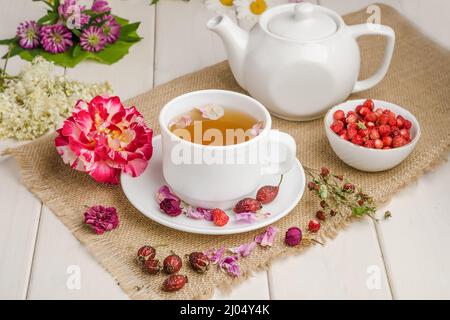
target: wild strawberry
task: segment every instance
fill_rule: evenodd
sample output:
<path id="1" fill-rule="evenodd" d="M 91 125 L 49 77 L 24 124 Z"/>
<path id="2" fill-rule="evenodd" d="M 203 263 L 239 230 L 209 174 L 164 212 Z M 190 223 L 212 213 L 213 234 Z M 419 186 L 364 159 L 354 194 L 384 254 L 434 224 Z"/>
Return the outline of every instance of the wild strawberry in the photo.
<path id="1" fill-rule="evenodd" d="M 405 139 L 400 135 L 398 135 L 394 137 L 392 141 L 392 147 L 395 148 L 401 147 L 403 146 L 407 143 Z"/>
<path id="2" fill-rule="evenodd" d="M 374 108 L 374 104 L 373 100 L 369 99 L 368 99 L 364 102 L 363 106 L 369 108 L 371 110 L 375 109 Z"/>
<path id="3" fill-rule="evenodd" d="M 369 122 L 371 121 L 367 122 L 366 127 L 370 129 L 370 128 L 374 128 L 375 127 L 375 123 L 373 122 Z"/>
<path id="4" fill-rule="evenodd" d="M 377 121 L 379 125 L 384 125 L 388 124 L 389 120 L 389 116 L 385 114 L 381 114 L 378 119 Z"/>
<path id="5" fill-rule="evenodd" d="M 345 115 L 344 111 L 340 110 L 338 110 L 334 112 L 333 116 L 334 120 L 341 120 L 345 119 Z"/>
<path id="6" fill-rule="evenodd" d="M 355 186 L 353 184 L 349 183 L 345 183 L 343 186 L 344 191 L 351 193 L 353 193 L 355 190 Z"/>
<path id="7" fill-rule="evenodd" d="M 158 260 L 149 259 L 145 261 L 143 265 L 143 268 L 147 273 L 152 274 L 157 274 L 161 270 L 161 266 Z"/>
<path id="8" fill-rule="evenodd" d="M 233 210 L 237 213 L 248 212 L 252 212 L 254 213 L 261 209 L 262 207 L 261 203 L 257 200 L 252 198 L 244 198 L 237 203 Z"/>
<path id="9" fill-rule="evenodd" d="M 324 221 L 326 218 L 324 211 L 320 210 L 316 212 L 316 218 L 322 221 Z"/>
<path id="10" fill-rule="evenodd" d="M 323 201 L 320 201 L 320 205 L 322 208 L 326 208 L 328 205 L 326 201 L 325 200 L 321 200 Z"/>
<path id="11" fill-rule="evenodd" d="M 332 131 L 338 134 L 340 132 L 344 129 L 344 123 L 342 121 L 338 120 L 337 120 L 333 122 L 330 127 Z"/>
<path id="12" fill-rule="evenodd" d="M 151 246 L 150 246 L 147 245 L 140 248 L 137 253 L 137 259 L 140 264 L 144 264 L 145 261 L 154 259 L 156 254 L 156 249 Z"/>
<path id="13" fill-rule="evenodd" d="M 344 139 L 345 140 L 349 140 L 349 138 L 347 134 L 347 130 L 343 129 L 345 130 L 342 130 L 339 134 L 340 138 Z"/>
<path id="14" fill-rule="evenodd" d="M 390 117 L 388 123 L 391 127 L 396 126 L 397 126 L 397 119 L 396 121 L 395 117 Z"/>
<path id="15" fill-rule="evenodd" d="M 163 282 L 162 286 L 162 290 L 167 292 L 171 292 L 176 291 L 182 289 L 187 282 L 188 282 L 188 278 L 184 275 L 171 275 Z"/>
<path id="16" fill-rule="evenodd" d="M 268 185 L 262 187 L 257 191 L 256 198 L 260 203 L 265 204 L 272 202 L 276 197 L 279 191 L 279 187 L 277 186 L 272 186 Z"/>
<path id="17" fill-rule="evenodd" d="M 348 123 L 347 126 L 347 130 L 353 129 L 358 130 L 359 128 L 356 122 L 350 122 L 352 123 Z"/>
<path id="18" fill-rule="evenodd" d="M 358 131 L 358 135 L 362 137 L 366 137 L 369 136 L 370 131 L 368 130 L 370 129 L 361 129 Z"/>
<path id="19" fill-rule="evenodd" d="M 216 208 L 211 211 L 211 212 L 213 219 L 214 224 L 217 226 L 223 226 L 227 224 L 229 220 L 229 217 L 223 210 Z"/>
<path id="20" fill-rule="evenodd" d="M 383 109 L 379 108 L 378 107 L 375 111 L 379 117 L 383 114 Z"/>
<path id="21" fill-rule="evenodd" d="M 390 134 L 393 138 L 394 137 L 398 135 L 400 135 L 400 131 L 398 127 L 394 126 L 390 128 L 392 129 L 391 130 Z"/>
<path id="22" fill-rule="evenodd" d="M 364 142 L 364 146 L 368 148 L 375 148 L 374 140 L 368 140 Z"/>
<path id="23" fill-rule="evenodd" d="M 181 269 L 182 265 L 182 260 L 178 255 L 174 254 L 173 254 L 166 257 L 163 262 L 163 270 L 168 274 L 172 274 L 177 272 Z"/>
<path id="24" fill-rule="evenodd" d="M 383 112 L 383 114 L 385 114 L 390 118 L 395 118 L 395 113 L 388 109 L 385 109 Z"/>
<path id="25" fill-rule="evenodd" d="M 364 117 L 372 111 L 367 107 L 363 106 L 360 111 L 359 114 L 363 116 Z"/>
<path id="26" fill-rule="evenodd" d="M 356 114 L 351 113 L 350 115 L 350 112 L 347 116 L 346 121 L 346 123 L 356 123 L 358 120 L 358 118 Z"/>
<path id="27" fill-rule="evenodd" d="M 410 138 L 410 134 L 408 129 L 407 129 L 404 128 L 400 130 L 400 135 L 404 137 L 406 139 Z"/>
<path id="28" fill-rule="evenodd" d="M 392 148 L 390 146 L 386 146 L 382 148 L 384 149 L 382 150 L 387 150 Z"/>
<path id="29" fill-rule="evenodd" d="M 357 129 L 353 128 L 347 130 L 347 135 L 350 140 L 357 135 Z"/>
<path id="30" fill-rule="evenodd" d="M 359 206 L 363 206 L 365 202 L 365 200 L 363 199 L 359 199 L 357 202 Z"/>
<path id="31" fill-rule="evenodd" d="M 378 118 L 378 115 L 376 113 L 372 112 L 366 115 L 364 119 L 367 121 L 372 122 L 376 122 Z"/>
<path id="32" fill-rule="evenodd" d="M 412 124 L 409 120 L 405 119 L 404 120 L 404 128 L 409 130 L 412 126 Z"/>
<path id="33" fill-rule="evenodd" d="M 378 139 L 377 139 L 375 140 L 374 141 L 374 145 L 376 149 L 381 149 L 383 148 L 383 144 L 382 140 Z"/>
<path id="34" fill-rule="evenodd" d="M 308 229 L 310 232 L 314 232 L 314 233 L 319 231 L 320 229 L 320 222 L 314 219 L 313 219 L 309 221 L 308 225 Z"/>
<path id="35" fill-rule="evenodd" d="M 383 138 L 382 136 L 382 141 L 384 146 L 386 147 L 386 146 L 390 147 L 392 144 L 392 137 L 388 136 L 384 136 Z"/>
<path id="36" fill-rule="evenodd" d="M 363 105 L 358 105 L 355 109 L 356 113 L 359 114 L 361 110 L 361 107 L 362 109 Z"/>
<path id="37" fill-rule="evenodd" d="M 201 252 L 194 252 L 190 254 L 189 255 L 189 262 L 192 268 L 196 271 L 200 273 L 204 272 L 208 269 L 210 262 L 209 258 L 203 253 Z"/>
<path id="38" fill-rule="evenodd" d="M 385 124 L 386 125 L 381 125 L 378 127 L 378 131 L 381 136 L 386 136 L 390 134 L 391 130 L 390 126 Z"/>
<path id="39" fill-rule="evenodd" d="M 396 119 L 397 123 L 397 127 L 400 129 L 402 129 L 404 125 L 404 118 L 400 115 L 398 115 Z"/>
<path id="40" fill-rule="evenodd" d="M 351 142 L 357 145 L 361 145 L 365 142 L 364 141 L 363 137 L 359 136 L 360 135 L 356 135 L 352 138 Z"/>
<path id="41" fill-rule="evenodd" d="M 370 132 L 370 136 L 369 134 L 370 139 L 375 140 L 380 138 L 380 135 L 377 129 L 372 129 Z"/>

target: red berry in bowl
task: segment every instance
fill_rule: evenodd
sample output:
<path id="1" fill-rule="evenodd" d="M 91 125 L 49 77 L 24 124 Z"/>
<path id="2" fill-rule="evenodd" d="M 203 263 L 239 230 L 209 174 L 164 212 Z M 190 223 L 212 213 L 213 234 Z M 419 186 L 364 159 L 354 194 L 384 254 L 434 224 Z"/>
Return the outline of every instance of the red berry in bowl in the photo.
<path id="1" fill-rule="evenodd" d="M 372 112 L 371 111 L 369 108 L 368 108 L 364 106 L 363 106 L 360 111 L 359 114 L 365 117 L 367 115 Z"/>
<path id="2" fill-rule="evenodd" d="M 374 140 L 368 140 L 364 142 L 364 146 L 368 148 L 375 148 Z"/>
<path id="3" fill-rule="evenodd" d="M 339 134 L 341 138 L 345 140 L 349 140 L 349 138 L 347 134 L 347 132 L 344 128 L 344 130 L 342 130 Z"/>
<path id="4" fill-rule="evenodd" d="M 356 123 L 358 120 L 358 118 L 356 114 L 348 114 L 346 120 L 347 123 Z"/>
<path id="5" fill-rule="evenodd" d="M 378 128 L 378 131 L 381 136 L 386 136 L 390 134 L 391 130 L 390 126 L 385 124 L 384 125 L 380 125 Z"/>
<path id="6" fill-rule="evenodd" d="M 405 139 L 405 138 L 400 135 L 398 135 L 394 137 L 392 141 L 392 147 L 395 148 L 401 147 L 405 145 L 407 143 Z"/>
<path id="7" fill-rule="evenodd" d="M 392 139 L 393 141 L 392 137 L 388 136 L 384 136 L 383 138 L 382 136 L 382 141 L 384 146 L 386 147 L 390 147 L 392 144 Z"/>
<path id="8" fill-rule="evenodd" d="M 334 112 L 333 116 L 334 120 L 343 120 L 345 119 L 345 115 L 344 111 L 340 110 L 338 110 Z"/>
<path id="9" fill-rule="evenodd" d="M 396 126 L 397 126 L 397 121 L 394 117 L 390 117 L 388 123 L 391 127 Z"/>
<path id="10" fill-rule="evenodd" d="M 383 144 L 382 140 L 378 139 L 377 139 L 375 140 L 374 141 L 374 145 L 376 149 L 381 149 L 383 148 Z"/>
<path id="11" fill-rule="evenodd" d="M 370 113 L 365 116 L 365 120 L 371 122 L 376 122 L 378 118 L 378 115 L 376 113 L 372 112 Z"/>
<path id="12" fill-rule="evenodd" d="M 403 128 L 403 129 L 400 130 L 400 135 L 406 139 L 409 139 L 410 138 L 410 134 L 408 129 Z"/>
<path id="13" fill-rule="evenodd" d="M 314 233 L 319 231 L 320 229 L 320 222 L 314 219 L 313 219 L 309 221 L 308 226 L 308 231 L 313 232 L 314 232 Z"/>
<path id="14" fill-rule="evenodd" d="M 373 100 L 369 99 L 368 99 L 364 102 L 363 106 L 369 108 L 371 110 L 375 109 L 374 108 L 374 104 Z"/>
<path id="15" fill-rule="evenodd" d="M 404 128 L 408 130 L 411 129 L 412 125 L 412 124 L 409 120 L 405 119 L 404 120 Z"/>
<path id="16" fill-rule="evenodd" d="M 380 138 L 380 135 L 378 130 L 376 129 L 372 129 L 370 132 L 370 136 L 369 134 L 370 139 L 375 140 Z"/>
<path id="17" fill-rule="evenodd" d="M 331 126 L 331 130 L 336 133 L 340 133 L 344 128 L 344 123 L 342 121 L 338 120 L 336 120 L 336 122 L 335 120 Z"/>
<path id="18" fill-rule="evenodd" d="M 211 211 L 211 212 L 213 219 L 214 224 L 217 226 L 223 226 L 227 224 L 229 220 L 229 217 L 223 210 L 216 208 Z"/>
<path id="19" fill-rule="evenodd" d="M 363 105 L 358 105 L 355 109 L 356 113 L 359 114 L 361 110 L 361 107 L 362 109 Z"/>
<path id="20" fill-rule="evenodd" d="M 389 120 L 389 116 L 388 116 L 385 114 L 381 114 L 378 119 L 378 121 L 377 121 L 379 125 L 384 125 L 388 124 Z"/>

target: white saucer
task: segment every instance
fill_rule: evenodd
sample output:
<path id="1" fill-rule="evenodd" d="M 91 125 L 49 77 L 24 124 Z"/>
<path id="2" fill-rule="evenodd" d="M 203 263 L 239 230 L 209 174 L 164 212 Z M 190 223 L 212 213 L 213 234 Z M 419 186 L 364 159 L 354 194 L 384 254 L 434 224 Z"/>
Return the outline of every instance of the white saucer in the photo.
<path id="1" fill-rule="evenodd" d="M 153 138 L 153 155 L 147 168 L 141 176 L 134 178 L 126 174 L 121 174 L 121 184 L 124 192 L 131 204 L 147 217 L 165 226 L 178 230 L 193 233 L 214 235 L 233 234 L 246 232 L 264 227 L 273 223 L 285 216 L 295 207 L 302 197 L 306 184 L 304 171 L 299 161 L 295 161 L 294 167 L 289 172 L 285 174 L 277 197 L 272 203 L 265 205 L 261 211 L 263 213 L 272 213 L 267 217 L 259 217 L 257 221 L 252 223 L 248 223 L 241 221 L 235 221 L 234 213 L 229 211 L 230 220 L 227 225 L 220 227 L 216 226 L 210 221 L 189 218 L 182 214 L 176 217 L 172 217 L 161 212 L 155 198 L 155 193 L 162 185 L 166 184 L 162 173 L 161 150 L 161 137 L 157 136 Z M 259 185 L 277 185 L 280 177 L 278 174 L 273 176 L 265 176 Z M 255 193 L 248 196 L 255 196 Z"/>

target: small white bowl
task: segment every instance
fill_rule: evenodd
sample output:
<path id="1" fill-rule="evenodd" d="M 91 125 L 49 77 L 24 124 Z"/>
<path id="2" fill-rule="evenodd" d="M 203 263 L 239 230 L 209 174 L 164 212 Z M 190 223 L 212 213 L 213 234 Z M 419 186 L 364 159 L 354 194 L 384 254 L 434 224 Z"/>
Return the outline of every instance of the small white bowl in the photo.
<path id="1" fill-rule="evenodd" d="M 324 117 L 324 121 L 325 129 L 330 145 L 338 157 L 347 164 L 359 170 L 371 172 L 376 172 L 390 169 L 401 163 L 412 151 L 415 147 L 421 135 L 419 123 L 415 117 L 407 110 L 395 104 L 379 100 L 373 100 L 375 105 L 375 109 L 379 108 L 392 110 L 397 115 L 401 115 L 412 123 L 411 131 L 411 142 L 404 146 L 385 150 L 368 148 L 356 145 L 343 139 L 331 130 L 330 126 L 333 122 L 333 115 L 336 110 L 343 110 L 346 115 L 348 111 L 354 110 L 359 105 L 364 103 L 365 99 L 351 100 L 338 105 L 330 109 Z"/>

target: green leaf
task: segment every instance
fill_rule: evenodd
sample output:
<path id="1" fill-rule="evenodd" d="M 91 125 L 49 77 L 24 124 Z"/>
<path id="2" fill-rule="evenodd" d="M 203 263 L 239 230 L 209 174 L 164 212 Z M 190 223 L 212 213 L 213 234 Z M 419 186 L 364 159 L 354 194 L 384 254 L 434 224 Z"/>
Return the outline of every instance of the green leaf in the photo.
<path id="1" fill-rule="evenodd" d="M 54 12 L 58 12 L 58 8 L 60 4 L 60 0 L 54 0 L 53 4 L 53 8 Z"/>
<path id="2" fill-rule="evenodd" d="M 0 45 L 8 45 L 12 43 L 16 42 L 17 38 L 15 36 L 14 38 L 8 39 L 0 40 Z"/>
<path id="3" fill-rule="evenodd" d="M 81 53 L 81 47 L 78 43 L 77 46 L 76 44 L 72 51 L 72 57 L 76 57 L 80 55 Z"/>
<path id="4" fill-rule="evenodd" d="M 359 128 L 364 130 L 368 128 L 364 125 L 365 124 L 359 121 L 358 122 L 357 124 Z"/>
<path id="5" fill-rule="evenodd" d="M 81 31 L 77 29 L 71 29 L 71 32 L 77 36 L 79 39 L 81 35 Z"/>
<path id="6" fill-rule="evenodd" d="M 365 206 L 360 206 L 362 207 L 353 207 L 352 210 L 352 214 L 356 216 L 360 217 L 368 213 L 369 213 L 370 210 L 371 209 Z"/>
<path id="7" fill-rule="evenodd" d="M 51 24 L 57 20 L 58 18 L 58 14 L 51 12 L 46 15 L 40 18 L 37 22 L 39 24 L 43 24 L 47 22 L 49 22 Z"/>
<path id="8" fill-rule="evenodd" d="M 19 54 L 23 51 L 26 50 L 21 47 L 20 46 L 17 42 L 14 42 L 10 44 L 10 46 L 9 50 L 6 54 L 2 56 L 2 59 L 6 59 L 7 58 L 9 54 L 9 58 L 14 57 L 14 56 Z"/>
<path id="9" fill-rule="evenodd" d="M 321 199 L 327 199 L 328 195 L 328 191 L 327 187 L 323 184 L 321 184 L 319 190 L 319 194 Z"/>
<path id="10" fill-rule="evenodd" d="M 140 24 L 140 22 L 134 22 L 136 23 L 126 24 L 128 25 L 123 25 L 121 29 L 121 33 L 125 34 L 123 35 L 128 35 L 133 32 L 135 32 L 138 28 Z"/>
<path id="11" fill-rule="evenodd" d="M 160 0 L 152 0 L 151 3 L 151 5 L 157 4 L 159 1 Z"/>

